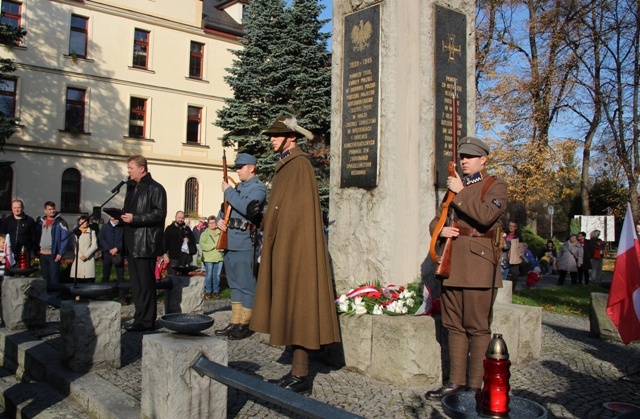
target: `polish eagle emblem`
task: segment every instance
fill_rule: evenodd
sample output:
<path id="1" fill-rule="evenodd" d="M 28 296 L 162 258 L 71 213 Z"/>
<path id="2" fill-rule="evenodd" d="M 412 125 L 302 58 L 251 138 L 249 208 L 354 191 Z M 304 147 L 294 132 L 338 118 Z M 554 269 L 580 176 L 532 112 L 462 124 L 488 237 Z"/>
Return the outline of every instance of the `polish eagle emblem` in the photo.
<path id="1" fill-rule="evenodd" d="M 365 22 L 361 19 L 359 23 L 352 28 L 351 34 L 351 38 L 354 45 L 354 50 L 360 52 L 364 51 L 366 47 L 368 47 L 372 32 L 372 25 L 370 21 Z"/>

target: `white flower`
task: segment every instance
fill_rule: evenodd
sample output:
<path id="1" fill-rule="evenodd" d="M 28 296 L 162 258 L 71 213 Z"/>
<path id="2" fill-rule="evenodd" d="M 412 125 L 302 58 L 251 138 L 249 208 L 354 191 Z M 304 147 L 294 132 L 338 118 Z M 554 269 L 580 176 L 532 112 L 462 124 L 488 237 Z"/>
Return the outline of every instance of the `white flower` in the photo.
<path id="1" fill-rule="evenodd" d="M 412 298 L 410 299 L 405 300 L 405 302 L 406 306 L 411 307 L 413 307 L 415 303 L 415 302 Z"/>
<path id="2" fill-rule="evenodd" d="M 350 304 L 348 300 L 339 303 L 339 310 L 342 312 L 348 312 L 350 307 L 349 308 Z"/>
<path id="3" fill-rule="evenodd" d="M 353 302 L 355 306 L 361 305 L 365 304 L 363 302 L 363 298 L 361 297 L 356 297 Z"/>
<path id="4" fill-rule="evenodd" d="M 397 301 L 392 301 L 388 306 L 387 304 L 386 310 L 395 313 L 397 309 Z"/>
<path id="5" fill-rule="evenodd" d="M 347 301 L 347 297 L 346 294 L 341 294 L 343 295 L 340 295 L 338 302 L 341 303 L 345 303 L 343 302 Z"/>
<path id="6" fill-rule="evenodd" d="M 408 307 L 404 306 L 402 307 L 400 312 L 403 314 L 407 314 L 408 312 Z"/>
<path id="7" fill-rule="evenodd" d="M 367 310 L 364 304 L 360 304 L 362 305 L 356 305 L 355 308 L 355 314 L 358 315 L 366 314 L 367 312 Z"/>
<path id="8" fill-rule="evenodd" d="M 383 313 L 382 306 L 380 304 L 376 304 L 373 310 L 373 315 L 382 315 Z"/>

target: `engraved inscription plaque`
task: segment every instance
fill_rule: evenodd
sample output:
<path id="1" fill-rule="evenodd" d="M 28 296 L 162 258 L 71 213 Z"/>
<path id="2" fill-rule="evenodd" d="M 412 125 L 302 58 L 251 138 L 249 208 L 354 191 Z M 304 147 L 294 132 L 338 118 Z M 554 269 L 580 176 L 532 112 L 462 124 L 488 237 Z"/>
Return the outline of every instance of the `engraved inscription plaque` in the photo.
<path id="1" fill-rule="evenodd" d="M 377 186 L 378 160 L 379 69 L 380 5 L 377 5 L 345 16 L 343 83 L 342 139 L 341 160 L 341 187 L 350 187 L 373 188 Z"/>
<path id="2" fill-rule="evenodd" d="M 435 62 L 435 130 L 435 183 L 438 188 L 446 188 L 446 181 L 448 174 L 448 164 L 455 152 L 452 148 L 453 120 L 453 92 L 457 93 L 458 112 L 457 117 L 457 126 L 458 140 L 466 135 L 467 112 L 467 78 L 466 67 L 467 63 L 466 54 L 467 41 L 466 34 L 466 15 L 440 6 L 436 5 Z"/>

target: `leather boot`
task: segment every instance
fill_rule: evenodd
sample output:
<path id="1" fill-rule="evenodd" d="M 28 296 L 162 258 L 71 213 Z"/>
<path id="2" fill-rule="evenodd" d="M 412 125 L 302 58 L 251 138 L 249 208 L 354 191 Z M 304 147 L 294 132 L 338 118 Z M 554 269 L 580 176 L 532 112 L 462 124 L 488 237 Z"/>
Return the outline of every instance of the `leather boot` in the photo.
<path id="1" fill-rule="evenodd" d="M 229 340 L 241 340 L 246 338 L 252 335 L 253 333 L 249 328 L 249 324 L 238 324 L 235 328 L 231 330 L 227 336 Z"/>
<path id="2" fill-rule="evenodd" d="M 225 328 L 221 329 L 215 330 L 214 334 L 217 336 L 228 336 L 235 328 L 241 326 L 238 324 L 229 323 Z"/>
<path id="3" fill-rule="evenodd" d="M 241 312 L 242 306 L 240 302 L 232 302 L 231 304 L 232 310 L 231 319 L 229 324 L 225 328 L 216 330 L 214 332 L 216 336 L 228 336 L 231 332 L 231 331 L 241 324 Z"/>

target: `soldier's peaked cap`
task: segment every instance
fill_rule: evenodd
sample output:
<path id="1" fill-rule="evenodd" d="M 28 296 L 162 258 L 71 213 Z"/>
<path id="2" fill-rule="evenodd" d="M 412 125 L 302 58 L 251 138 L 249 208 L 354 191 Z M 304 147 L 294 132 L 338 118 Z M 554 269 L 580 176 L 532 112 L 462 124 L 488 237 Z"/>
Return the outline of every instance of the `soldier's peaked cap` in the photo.
<path id="1" fill-rule="evenodd" d="M 481 156 L 488 156 L 490 151 L 489 146 L 485 144 L 482 140 L 474 137 L 464 137 L 459 140 L 458 151 L 458 155 Z"/>

